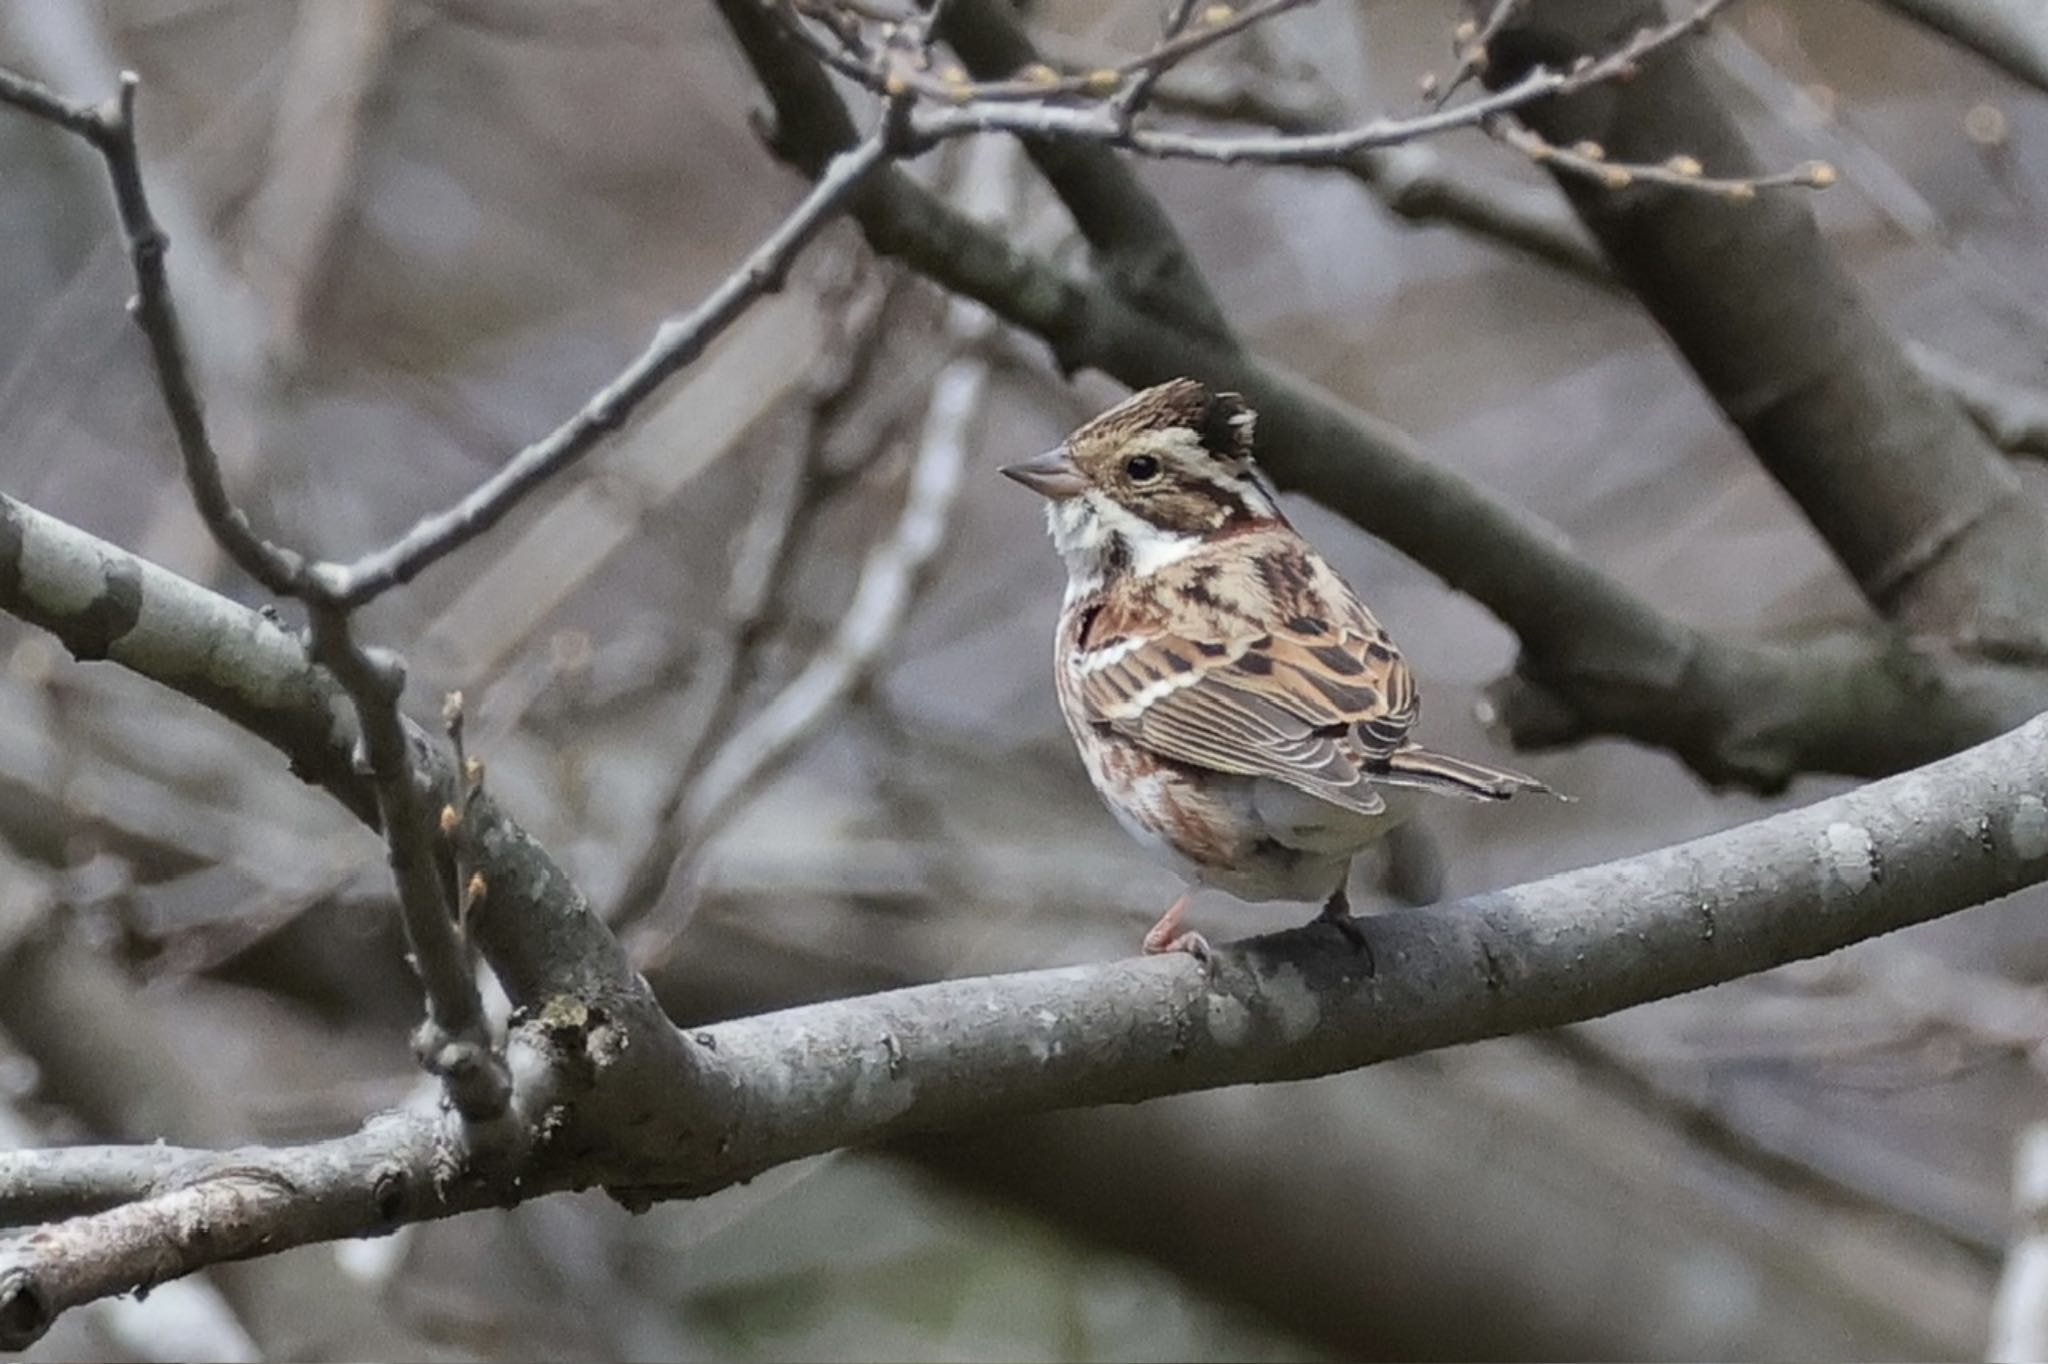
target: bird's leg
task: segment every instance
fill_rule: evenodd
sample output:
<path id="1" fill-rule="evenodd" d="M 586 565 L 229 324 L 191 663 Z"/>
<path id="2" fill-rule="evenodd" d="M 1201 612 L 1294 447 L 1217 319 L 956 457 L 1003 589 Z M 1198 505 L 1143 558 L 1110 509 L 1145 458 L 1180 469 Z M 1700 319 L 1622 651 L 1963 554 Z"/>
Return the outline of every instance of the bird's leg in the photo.
<path id="1" fill-rule="evenodd" d="M 1185 952 L 1207 967 L 1212 963 L 1213 953 L 1205 938 L 1195 930 L 1180 930 L 1180 922 L 1191 900 L 1193 891 L 1189 890 L 1182 893 L 1145 935 L 1142 946 L 1146 955 Z"/>
<path id="2" fill-rule="evenodd" d="M 1321 911 L 1316 922 L 1327 922 L 1336 928 L 1350 943 L 1354 952 L 1364 955 L 1367 974 L 1375 974 L 1376 963 L 1362 923 L 1351 911 L 1348 899 L 1348 874 L 1344 881 L 1340 881 Z"/>

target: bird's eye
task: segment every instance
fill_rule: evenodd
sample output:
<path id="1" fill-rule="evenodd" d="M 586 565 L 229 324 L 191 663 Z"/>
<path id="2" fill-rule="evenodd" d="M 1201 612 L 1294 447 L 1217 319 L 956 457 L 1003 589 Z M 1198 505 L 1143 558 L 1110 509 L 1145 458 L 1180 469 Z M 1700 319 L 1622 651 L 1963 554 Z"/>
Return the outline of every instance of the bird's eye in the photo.
<path id="1" fill-rule="evenodd" d="M 1129 479 L 1136 483 L 1145 483 L 1157 478 L 1162 473 L 1162 466 L 1158 457 L 1148 454 L 1137 454 L 1127 459 L 1124 465 L 1124 471 Z"/>

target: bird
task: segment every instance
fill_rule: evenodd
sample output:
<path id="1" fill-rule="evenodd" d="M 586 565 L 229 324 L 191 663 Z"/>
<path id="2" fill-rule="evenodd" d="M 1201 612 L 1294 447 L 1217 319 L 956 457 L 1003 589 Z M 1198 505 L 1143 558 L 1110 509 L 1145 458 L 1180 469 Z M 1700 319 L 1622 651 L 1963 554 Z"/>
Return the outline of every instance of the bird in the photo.
<path id="1" fill-rule="evenodd" d="M 1433 751 L 1410 737 L 1420 714 L 1417 681 L 1404 658 L 1349 585 L 1289 522 L 1252 454 L 1257 415 L 1241 396 L 1182 378 L 1144 389 L 1080 426 L 1053 450 L 999 471 L 1047 500 L 1048 531 L 1069 575 L 1056 632 L 1055 675 L 1058 705 L 1092 784 L 1117 821 L 1145 850 L 1180 876 L 1186 888 L 1142 939 L 1147 954 L 1183 952 L 1212 965 L 1211 945 L 1182 920 L 1195 891 L 1212 886 L 1245 901 L 1320 901 L 1316 923 L 1332 926 L 1370 960 L 1370 947 L 1346 894 L 1351 860 L 1407 817 L 1421 792 L 1492 802 L 1552 788 L 1523 773 Z"/>

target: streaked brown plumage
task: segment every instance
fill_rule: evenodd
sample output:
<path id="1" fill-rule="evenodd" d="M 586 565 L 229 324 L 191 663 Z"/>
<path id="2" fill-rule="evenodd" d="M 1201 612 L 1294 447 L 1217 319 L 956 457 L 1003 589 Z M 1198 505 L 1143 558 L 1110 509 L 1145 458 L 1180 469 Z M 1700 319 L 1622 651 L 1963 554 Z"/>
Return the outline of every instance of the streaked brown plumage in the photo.
<path id="1" fill-rule="evenodd" d="M 1419 712 L 1416 685 L 1405 661 L 1355 594 L 1283 517 L 1251 460 L 1254 415 L 1238 396 L 1180 379 L 1142 392 L 1079 428 L 1057 451 L 1002 471 L 1049 498 L 1049 524 L 1070 576 L 1055 649 L 1060 705 L 1092 781 L 1126 830 L 1195 885 L 1213 885 L 1245 899 L 1317 899 L 1328 918 L 1362 946 L 1344 891 L 1351 858 L 1399 822 L 1402 793 L 1419 788 L 1485 800 L 1548 787 L 1519 773 L 1432 753 L 1409 738 Z M 1184 950 L 1207 957 L 1206 941 L 1177 927 L 1189 896 L 1184 894 L 1145 938 L 1147 951 Z"/>

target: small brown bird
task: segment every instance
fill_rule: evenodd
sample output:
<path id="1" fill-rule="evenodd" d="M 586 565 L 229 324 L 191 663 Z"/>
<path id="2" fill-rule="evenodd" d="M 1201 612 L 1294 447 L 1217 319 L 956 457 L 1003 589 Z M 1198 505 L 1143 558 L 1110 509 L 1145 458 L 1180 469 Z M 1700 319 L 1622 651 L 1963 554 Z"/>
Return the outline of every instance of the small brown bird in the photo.
<path id="1" fill-rule="evenodd" d="M 1349 587 L 1285 519 L 1252 458 L 1255 413 L 1239 398 L 1182 378 L 1142 391 L 1079 428 L 1058 449 L 1000 471 L 1047 498 L 1049 531 L 1070 575 L 1056 641 L 1056 685 L 1063 714 L 1096 790 L 1128 833 L 1190 884 L 1143 939 L 1147 953 L 1185 951 L 1207 961 L 1207 940 L 1179 924 L 1195 888 L 1212 885 L 1245 900 L 1321 900 L 1322 915 L 1360 949 L 1365 938 L 1349 910 L 1346 887 L 1351 859 L 1400 822 L 1411 790 L 1493 801 L 1549 787 L 1526 775 L 1432 752 L 1408 738 L 1419 712 L 1416 685 L 1407 664 Z"/>

